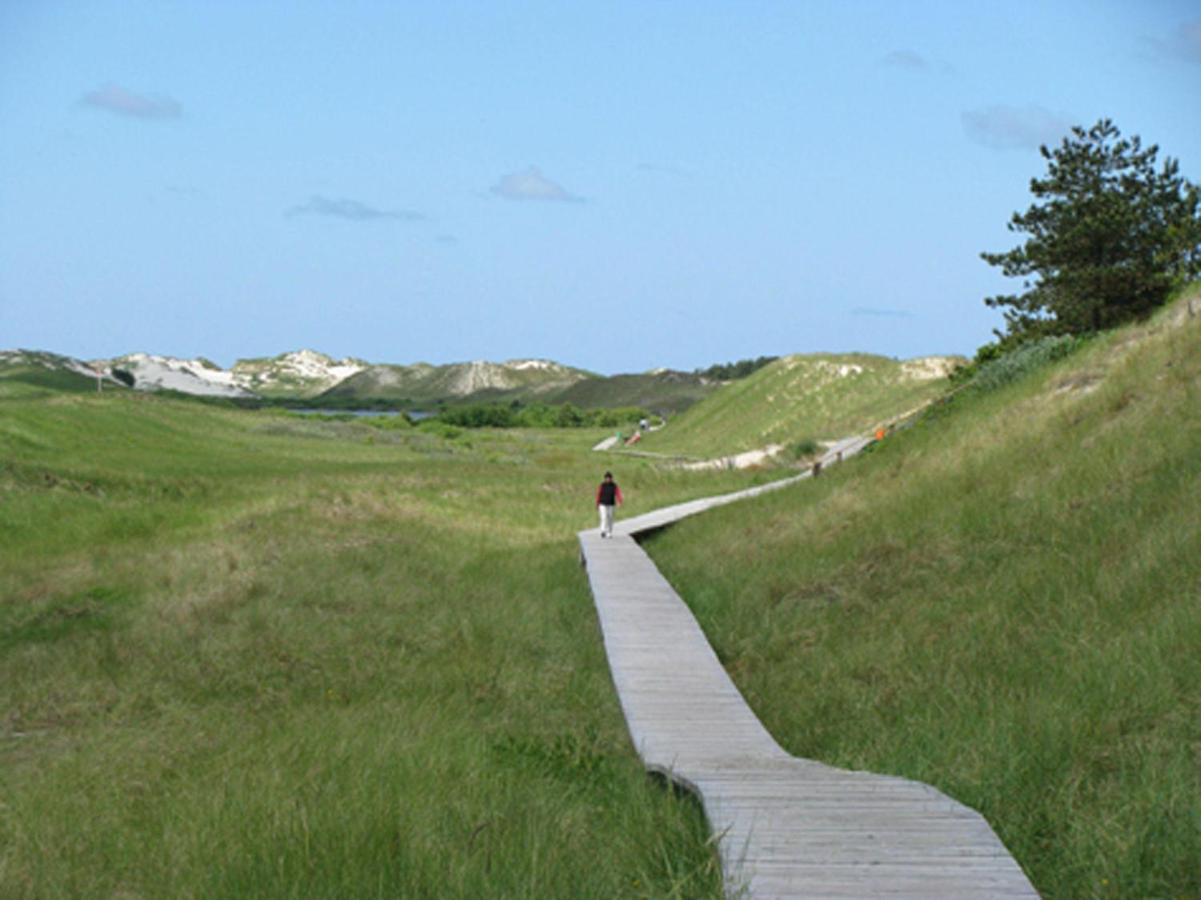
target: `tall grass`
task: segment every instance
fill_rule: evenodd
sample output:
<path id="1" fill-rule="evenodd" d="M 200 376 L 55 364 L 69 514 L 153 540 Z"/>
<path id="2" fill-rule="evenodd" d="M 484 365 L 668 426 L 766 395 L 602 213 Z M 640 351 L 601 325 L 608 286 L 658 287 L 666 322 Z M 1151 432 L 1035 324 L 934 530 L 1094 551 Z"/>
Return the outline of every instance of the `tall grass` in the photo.
<path id="1" fill-rule="evenodd" d="M 769 729 L 791 752 L 841 766 L 900 774 L 932 783 L 984 813 L 1043 894 L 1054 897 L 1201 896 L 1201 573 L 1198 513 L 1201 503 L 1201 321 L 1179 317 L 1177 308 L 1154 322 L 1095 339 L 1077 352 L 987 392 L 965 393 L 941 412 L 814 482 L 679 524 L 648 543 L 655 560 L 695 609 L 718 653 Z"/>
<path id="2" fill-rule="evenodd" d="M 598 434 L 470 432 L 450 440 L 415 429 L 384 430 L 357 423 L 306 421 L 281 413 L 238 411 L 143 396 L 110 394 L 0 401 L 0 894 L 7 896 L 703 896 L 720 894 L 720 877 L 702 817 L 693 805 L 649 783 L 629 744 L 607 671 L 572 532 L 593 523 L 592 490 L 601 466 L 586 451 Z M 746 483 L 738 474 L 683 475 L 632 461 L 619 472 L 633 512 Z"/>

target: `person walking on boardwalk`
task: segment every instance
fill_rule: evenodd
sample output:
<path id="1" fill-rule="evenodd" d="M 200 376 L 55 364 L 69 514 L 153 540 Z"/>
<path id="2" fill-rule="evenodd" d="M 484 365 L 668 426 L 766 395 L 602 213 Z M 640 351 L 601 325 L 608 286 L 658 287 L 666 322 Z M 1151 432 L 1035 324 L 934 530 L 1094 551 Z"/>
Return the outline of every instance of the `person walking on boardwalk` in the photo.
<path id="1" fill-rule="evenodd" d="M 602 481 L 598 487 L 596 497 L 596 502 L 599 513 L 601 537 L 611 537 L 613 530 L 614 514 L 615 506 L 624 502 L 620 488 L 614 480 L 611 472 L 605 472 Z"/>

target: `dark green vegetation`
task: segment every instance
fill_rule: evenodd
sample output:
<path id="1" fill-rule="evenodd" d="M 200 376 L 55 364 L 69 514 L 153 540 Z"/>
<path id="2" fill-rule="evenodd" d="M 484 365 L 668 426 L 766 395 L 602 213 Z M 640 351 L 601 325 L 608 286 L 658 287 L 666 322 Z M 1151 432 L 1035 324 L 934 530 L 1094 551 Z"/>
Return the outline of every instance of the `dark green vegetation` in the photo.
<path id="1" fill-rule="evenodd" d="M 523 405 L 515 401 L 510 403 L 472 404 L 450 407 L 440 411 L 436 417 L 447 424 L 469 428 L 508 428 L 519 427 L 528 428 L 637 427 L 637 423 L 647 414 L 639 408 L 605 408 L 581 410 L 569 403 L 557 405 L 539 404 Z"/>
<path id="2" fill-rule="evenodd" d="M 981 254 L 988 263 L 1001 267 L 1006 276 L 1027 279 L 1024 293 L 987 298 L 986 305 L 1004 309 L 1007 333 L 1001 336 L 1009 345 L 1048 334 L 1080 334 L 1109 328 L 1145 316 L 1164 303 L 1173 291 L 1201 273 L 1201 190 L 1180 176 L 1177 162 L 1169 157 L 1157 171 L 1157 146 L 1142 148 L 1140 138 L 1122 139 L 1116 126 L 1104 118 L 1087 131 L 1077 126 L 1056 150 L 1040 149 L 1049 166 L 1046 177 L 1032 179 L 1030 189 L 1037 202 L 1024 213 L 1015 213 L 1008 229 L 1030 236 L 1023 245 L 1007 252 Z"/>
<path id="3" fill-rule="evenodd" d="M 695 374 L 711 379 L 724 381 L 742 379 L 779 358 L 775 356 L 761 356 L 755 358 L 739 360 L 735 362 L 722 364 L 715 364 L 703 369 L 696 370 Z"/>
<path id="4" fill-rule="evenodd" d="M 718 896 L 721 884 L 702 818 L 694 805 L 649 782 L 631 748 L 611 685 L 573 533 L 593 523 L 592 491 L 602 466 L 586 449 L 604 432 L 460 431 L 450 438 L 402 423 L 320 421 L 117 391 L 0 399 L 0 894 L 7 896 Z M 630 460 L 618 469 L 632 512 L 748 484 L 749 475 L 673 473 Z"/>
<path id="5" fill-rule="evenodd" d="M 904 362 L 867 354 L 813 354 L 782 357 L 746 377 L 733 382 L 671 420 L 668 429 L 648 435 L 639 449 L 705 458 L 762 448 L 770 444 L 784 445 L 814 440 L 832 440 L 873 429 L 881 423 L 918 406 L 948 389 L 945 375 L 955 361 L 942 358 Z"/>
<path id="6" fill-rule="evenodd" d="M 1046 897 L 1156 897 L 1201 895 L 1201 480 L 1201 292 L 1193 302 L 1180 301 L 1143 324 L 1043 351 L 1032 350 L 980 369 L 979 380 L 864 455 L 801 486 L 680 523 L 647 543 L 655 560 L 695 610 L 725 665 L 769 729 L 790 752 L 846 767 L 898 774 L 930 782 L 983 813 Z"/>

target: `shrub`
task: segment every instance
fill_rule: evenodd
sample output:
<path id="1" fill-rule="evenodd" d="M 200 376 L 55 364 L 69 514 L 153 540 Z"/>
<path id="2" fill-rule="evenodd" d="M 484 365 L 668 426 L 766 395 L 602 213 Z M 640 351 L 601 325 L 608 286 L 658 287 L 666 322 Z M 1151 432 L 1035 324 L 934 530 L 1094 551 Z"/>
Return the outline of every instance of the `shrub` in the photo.
<path id="1" fill-rule="evenodd" d="M 1009 352 L 983 363 L 970 383 L 971 388 L 978 391 L 989 391 L 998 389 L 1056 360 L 1066 357 L 1083 343 L 1084 339 L 1068 335 L 1046 337 L 1023 344 Z"/>
<path id="2" fill-rule="evenodd" d="M 474 404 L 447 408 L 440 411 L 436 418 L 447 425 L 469 428 L 493 427 L 498 428 L 528 427 L 537 428 L 615 427 L 634 424 L 646 416 L 645 411 L 634 407 L 611 409 L 582 410 L 569 403 L 557 405 L 537 404 L 522 407 L 518 402 Z"/>
<path id="3" fill-rule="evenodd" d="M 789 451 L 794 459 L 799 460 L 815 456 L 821 450 L 818 444 L 813 438 L 806 438 L 795 443 L 791 446 Z"/>
<path id="4" fill-rule="evenodd" d="M 453 425 L 447 423 L 438 418 L 430 418 L 422 421 L 417 427 L 421 431 L 448 439 L 453 439 L 459 437 L 462 433 L 462 429 Z"/>
<path id="5" fill-rule="evenodd" d="M 722 364 L 715 364 L 703 369 L 695 369 L 693 373 L 710 379 L 726 381 L 744 378 L 777 359 L 777 356 L 761 356 L 753 359 L 745 359 L 734 362 Z"/>

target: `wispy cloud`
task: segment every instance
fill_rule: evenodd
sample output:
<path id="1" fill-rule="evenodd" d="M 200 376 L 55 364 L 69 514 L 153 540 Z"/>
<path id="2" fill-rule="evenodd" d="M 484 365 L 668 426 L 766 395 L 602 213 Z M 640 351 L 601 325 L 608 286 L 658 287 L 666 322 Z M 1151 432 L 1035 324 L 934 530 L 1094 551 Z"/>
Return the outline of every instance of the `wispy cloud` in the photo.
<path id="1" fill-rule="evenodd" d="M 584 202 L 583 198 L 571 193 L 558 183 L 544 176 L 537 167 L 531 166 L 525 170 L 505 175 L 490 189 L 492 193 L 508 200 L 580 203 Z"/>
<path id="2" fill-rule="evenodd" d="M 290 217 L 305 215 L 314 215 L 331 217 L 361 222 L 387 220 L 410 221 L 421 221 L 427 218 L 424 214 L 411 210 L 392 210 L 375 208 L 355 200 L 340 198 L 328 198 L 314 195 L 307 203 L 289 208 L 284 214 Z"/>
<path id="3" fill-rule="evenodd" d="M 930 63 L 922 56 L 913 50 L 905 49 L 900 49 L 892 51 L 880 59 L 881 65 L 913 71 L 928 71 L 931 67 Z"/>
<path id="4" fill-rule="evenodd" d="M 994 105 L 982 109 L 963 112 L 961 118 L 966 134 L 971 140 L 994 149 L 1036 149 L 1042 145 L 1056 143 L 1070 130 L 1071 122 L 1069 116 L 1052 112 L 1038 105 L 1029 105 L 1021 108 L 1002 105 Z"/>
<path id="5" fill-rule="evenodd" d="M 914 318 L 915 314 L 907 310 L 889 308 L 855 307 L 850 311 L 850 315 L 860 317 L 904 318 Z"/>
<path id="6" fill-rule="evenodd" d="M 182 106 L 171 97 L 139 94 L 111 84 L 85 94 L 79 100 L 80 105 L 103 110 L 120 116 L 143 119 L 155 119 L 178 118 L 182 113 Z"/>
<path id="7" fill-rule="evenodd" d="M 1201 18 L 1181 23 L 1167 39 L 1153 38 L 1148 41 L 1157 55 L 1177 59 L 1196 64 L 1201 64 Z"/>

